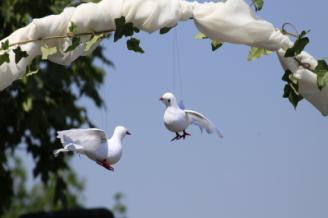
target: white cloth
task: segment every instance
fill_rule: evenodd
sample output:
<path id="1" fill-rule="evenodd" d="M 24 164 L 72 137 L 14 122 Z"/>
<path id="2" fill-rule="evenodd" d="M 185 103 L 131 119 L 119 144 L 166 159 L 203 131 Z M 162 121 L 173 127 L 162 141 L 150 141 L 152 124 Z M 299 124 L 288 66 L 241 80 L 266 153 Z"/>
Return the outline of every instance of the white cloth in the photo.
<path id="1" fill-rule="evenodd" d="M 115 19 L 124 16 L 127 22 L 131 22 L 138 28 L 144 31 L 153 32 L 164 27 L 174 27 L 179 21 L 193 18 L 195 24 L 199 30 L 207 36 L 216 41 L 242 44 L 276 51 L 281 48 L 286 49 L 293 44 L 288 37 L 284 35 L 270 23 L 256 18 L 254 13 L 247 3 L 243 0 L 228 0 L 217 2 L 209 2 L 201 3 L 182 0 L 103 0 L 98 3 L 84 3 L 75 8 L 73 7 L 66 8 L 61 14 L 48 16 L 34 20 L 27 26 L 17 30 L 9 36 L 1 41 L 9 40 L 11 44 L 17 42 L 52 36 L 65 35 L 71 22 L 77 25 L 77 32 L 92 32 L 110 29 L 115 30 Z M 81 36 L 82 44 L 72 51 L 65 53 L 64 51 L 71 44 L 71 39 L 60 39 L 29 43 L 21 46 L 23 50 L 27 52 L 29 56 L 22 59 L 17 65 L 14 60 L 14 54 L 10 50 L 10 63 L 5 63 L 0 66 L 0 91 L 7 87 L 14 81 L 23 75 L 26 68 L 36 56 L 41 54 L 40 48 L 44 43 L 51 47 L 56 46 L 58 53 L 48 57 L 49 60 L 56 63 L 66 65 L 70 64 L 80 56 L 85 56 L 92 52 L 100 42 L 96 43 L 88 52 L 85 52 L 85 43 L 91 36 Z M 320 111 L 323 110 L 322 105 L 315 104 Z"/>
<path id="2" fill-rule="evenodd" d="M 216 3 L 211 2 L 202 4 L 197 4 L 194 9 L 193 16 L 196 25 L 200 31 L 210 38 L 220 42 L 227 42 L 247 45 L 272 50 L 277 50 L 281 48 L 289 48 L 292 44 L 288 37 L 284 35 L 270 23 L 266 21 L 257 19 L 254 13 L 247 3 L 242 0 L 227 0 L 229 1 L 214 2 Z"/>
<path id="3" fill-rule="evenodd" d="M 284 70 L 289 69 L 297 80 L 299 85 L 299 93 L 322 113 L 322 115 L 327 116 L 328 114 L 328 88 L 327 86 L 320 90 L 317 84 L 317 75 L 312 72 L 318 64 L 315 58 L 311 56 L 311 55 L 304 51 L 295 57 L 298 61 L 311 70 L 306 69 L 293 58 L 284 58 L 285 50 L 284 52 L 281 48 L 277 53 L 281 64 Z"/>

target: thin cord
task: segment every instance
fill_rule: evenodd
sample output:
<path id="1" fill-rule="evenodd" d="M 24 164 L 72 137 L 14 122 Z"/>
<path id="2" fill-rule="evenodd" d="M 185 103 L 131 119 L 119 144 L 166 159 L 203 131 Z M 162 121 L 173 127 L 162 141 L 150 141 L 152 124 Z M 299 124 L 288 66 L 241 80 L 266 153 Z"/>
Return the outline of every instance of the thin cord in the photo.
<path id="1" fill-rule="evenodd" d="M 107 117 L 108 117 L 106 113 L 106 98 L 107 100 L 106 95 L 106 76 L 105 74 L 103 86 L 101 88 L 101 98 L 103 99 L 104 103 L 104 108 L 101 108 L 100 114 L 101 122 L 100 120 L 101 128 L 102 129 L 106 131 L 107 127 Z M 105 68 L 105 64 L 103 60 L 101 65 L 102 70 L 106 69 Z M 101 43 L 102 45 L 102 42 Z"/>
<path id="2" fill-rule="evenodd" d="M 181 100 L 182 98 L 183 100 L 183 84 L 181 72 L 180 55 L 178 43 L 178 35 L 176 27 L 174 30 L 173 37 L 173 62 L 173 79 L 173 92 L 179 92 L 177 93 Z M 177 83 L 176 85 L 176 81 L 177 79 Z M 176 87 L 177 84 L 177 89 Z"/>
<path id="3" fill-rule="evenodd" d="M 100 121 L 101 129 L 104 129 L 105 125 L 104 127 L 104 122 L 105 116 L 106 116 L 104 112 L 104 108 L 101 108 L 100 111 L 100 119 L 101 119 Z M 105 100 L 104 95 L 104 87 L 102 87 L 101 90 L 101 98 Z"/>
<path id="4" fill-rule="evenodd" d="M 175 49 L 176 45 L 174 44 L 176 43 L 174 35 L 173 34 L 172 49 L 172 54 L 173 52 L 172 59 L 172 90 L 175 94 L 176 88 L 176 83 L 175 85 L 176 75 L 176 56 L 175 51 L 176 53 Z"/>
<path id="5" fill-rule="evenodd" d="M 175 32 L 174 32 L 176 44 L 175 42 L 175 46 L 176 51 L 177 65 L 178 80 L 179 86 L 179 92 L 181 99 L 184 99 L 183 92 L 183 88 L 182 73 L 180 61 L 180 52 L 178 40 L 178 32 L 177 28 L 175 28 Z"/>

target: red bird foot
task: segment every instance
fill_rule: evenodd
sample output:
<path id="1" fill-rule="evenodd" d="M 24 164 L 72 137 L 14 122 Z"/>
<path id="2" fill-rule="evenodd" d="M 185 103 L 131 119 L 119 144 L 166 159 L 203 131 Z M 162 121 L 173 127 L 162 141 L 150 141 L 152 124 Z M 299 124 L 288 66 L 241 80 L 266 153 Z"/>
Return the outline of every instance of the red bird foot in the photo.
<path id="1" fill-rule="evenodd" d="M 96 163 L 103 167 L 107 169 L 107 170 L 114 171 L 114 169 L 106 160 L 105 158 L 103 161 L 96 161 Z"/>

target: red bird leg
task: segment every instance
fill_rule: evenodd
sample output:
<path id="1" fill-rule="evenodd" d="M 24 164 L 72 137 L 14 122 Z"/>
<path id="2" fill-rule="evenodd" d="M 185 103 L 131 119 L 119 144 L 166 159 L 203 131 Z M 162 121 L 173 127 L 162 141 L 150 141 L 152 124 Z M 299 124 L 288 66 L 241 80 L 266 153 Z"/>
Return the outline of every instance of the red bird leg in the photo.
<path id="1" fill-rule="evenodd" d="M 96 163 L 103 167 L 107 169 L 107 170 L 114 171 L 114 169 L 106 160 L 105 158 L 103 161 L 96 161 Z"/>
<path id="2" fill-rule="evenodd" d="M 181 136 L 184 140 L 186 137 L 187 136 L 191 136 L 191 134 L 186 132 L 187 131 L 183 130 L 183 135 Z"/>
<path id="3" fill-rule="evenodd" d="M 170 140 L 172 141 L 170 142 L 181 139 L 182 136 L 178 134 L 180 133 L 176 132 L 176 136 Z"/>

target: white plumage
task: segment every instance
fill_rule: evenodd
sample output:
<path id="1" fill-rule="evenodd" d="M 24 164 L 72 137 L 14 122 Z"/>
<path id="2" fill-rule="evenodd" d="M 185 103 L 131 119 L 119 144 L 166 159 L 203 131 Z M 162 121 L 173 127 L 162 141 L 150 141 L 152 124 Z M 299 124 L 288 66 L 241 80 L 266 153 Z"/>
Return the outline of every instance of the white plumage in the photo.
<path id="1" fill-rule="evenodd" d="M 61 131 L 58 131 L 57 139 L 59 138 L 63 146 L 63 148 L 54 151 L 54 155 L 57 156 L 62 152 L 73 151 L 85 155 L 89 158 L 95 161 L 100 165 L 104 167 L 109 170 L 114 170 L 112 166 L 120 160 L 122 153 L 122 140 L 126 135 L 130 135 L 129 131 L 125 127 L 121 126 L 117 126 L 114 131 L 113 136 L 108 140 L 105 133 L 103 130 L 95 128 L 81 129 L 73 129 Z"/>
<path id="2" fill-rule="evenodd" d="M 215 126 L 211 121 L 202 114 L 195 111 L 184 109 L 178 106 L 176 98 L 173 94 L 168 92 L 163 95 L 160 99 L 166 106 L 166 110 L 165 110 L 163 119 L 166 127 L 169 130 L 176 133 L 176 137 L 171 141 L 180 139 L 185 137 L 190 134 L 185 131 L 190 124 L 194 124 L 200 127 L 201 131 L 205 129 L 207 133 L 211 134 L 212 133 L 216 133 L 219 137 L 223 137 L 221 133 Z M 181 136 L 179 132 L 184 132 Z"/>

